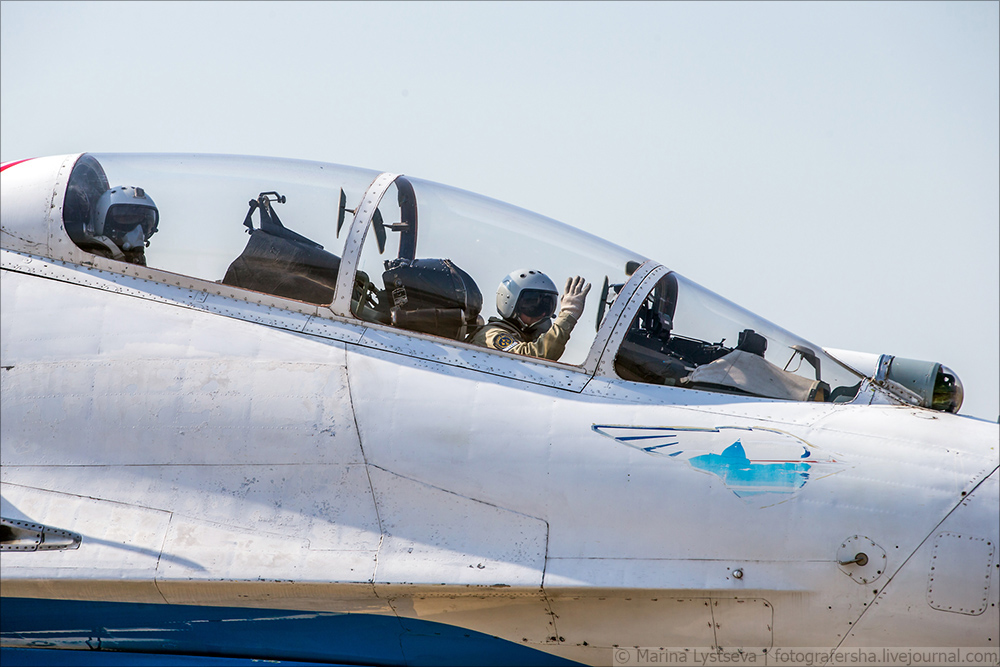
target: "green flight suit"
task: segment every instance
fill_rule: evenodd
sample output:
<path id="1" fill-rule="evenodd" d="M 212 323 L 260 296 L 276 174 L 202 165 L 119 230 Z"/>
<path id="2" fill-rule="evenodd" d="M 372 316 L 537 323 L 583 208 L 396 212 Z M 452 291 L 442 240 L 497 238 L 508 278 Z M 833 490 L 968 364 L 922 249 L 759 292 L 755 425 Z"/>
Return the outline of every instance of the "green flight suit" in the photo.
<path id="1" fill-rule="evenodd" d="M 523 334 L 512 324 L 496 318 L 491 318 L 489 323 L 475 333 L 470 341 L 474 344 L 504 351 L 556 361 L 563 354 L 571 332 L 576 323 L 576 318 L 565 312 L 560 312 L 551 325 L 550 329 L 533 341 L 526 341 Z"/>

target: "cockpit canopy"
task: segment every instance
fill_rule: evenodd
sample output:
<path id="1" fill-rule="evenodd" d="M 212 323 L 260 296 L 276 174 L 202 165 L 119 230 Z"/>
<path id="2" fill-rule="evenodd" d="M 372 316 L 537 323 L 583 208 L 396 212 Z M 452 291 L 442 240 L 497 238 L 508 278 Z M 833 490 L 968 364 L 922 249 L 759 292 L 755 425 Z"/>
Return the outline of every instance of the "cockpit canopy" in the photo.
<path id="1" fill-rule="evenodd" d="M 61 217 L 68 235 L 78 247 L 58 259 L 128 272 L 128 263 L 145 264 L 150 278 L 322 317 L 345 318 L 370 326 L 440 337 L 464 346 L 486 319 L 505 315 L 497 310 L 497 291 L 506 275 L 525 266 L 546 275 L 560 289 L 568 277 L 580 275 L 594 286 L 559 365 L 630 382 L 788 400 L 838 402 L 854 398 L 862 377 L 813 345 L 640 255 L 553 220 L 498 201 L 420 179 L 323 163 L 225 156 L 83 154 L 75 161 L 65 193 Z M 108 236 L 103 221 L 142 230 L 142 260 L 105 253 L 93 238 Z M 133 198 L 112 216 L 99 203 L 118 187 Z M 527 291 L 521 299 L 535 298 L 537 309 L 550 312 L 558 303 L 554 295 Z M 135 191 L 157 203 L 144 208 Z"/>

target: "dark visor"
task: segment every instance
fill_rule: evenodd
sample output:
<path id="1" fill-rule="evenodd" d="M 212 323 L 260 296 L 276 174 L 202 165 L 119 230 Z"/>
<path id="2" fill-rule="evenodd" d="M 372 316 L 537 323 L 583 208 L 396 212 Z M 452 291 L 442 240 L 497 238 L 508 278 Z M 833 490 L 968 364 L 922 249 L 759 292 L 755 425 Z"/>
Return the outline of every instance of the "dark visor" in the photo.
<path id="1" fill-rule="evenodd" d="M 112 238 L 118 235 L 122 235 L 133 229 L 136 225 L 141 225 L 147 239 L 156 231 L 158 222 L 158 213 L 156 209 L 151 207 L 132 204 L 118 204 L 110 208 L 105 219 L 104 234 Z"/>
<path id="2" fill-rule="evenodd" d="M 558 296 L 555 292 L 528 289 L 521 292 L 514 310 L 515 314 L 523 314 L 531 318 L 552 316 L 556 311 Z"/>

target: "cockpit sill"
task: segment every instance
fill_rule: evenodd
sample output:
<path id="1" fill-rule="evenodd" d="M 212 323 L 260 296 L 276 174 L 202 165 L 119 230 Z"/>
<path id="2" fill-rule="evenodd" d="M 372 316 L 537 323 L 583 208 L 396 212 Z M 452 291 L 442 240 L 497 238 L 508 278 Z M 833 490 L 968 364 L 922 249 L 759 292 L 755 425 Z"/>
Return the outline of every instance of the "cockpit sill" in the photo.
<path id="1" fill-rule="evenodd" d="M 589 361 L 581 366 L 495 351 L 476 345 L 416 331 L 401 331 L 389 325 L 336 315 L 329 307 L 237 288 L 222 284 L 97 256 L 87 256 L 83 262 L 78 263 L 5 249 L 2 249 L 2 269 L 58 279 L 65 282 L 167 304 L 195 309 L 306 335 L 437 362 L 448 366 L 465 367 L 485 373 L 580 392 L 595 372 L 596 364 Z M 413 338 L 421 343 L 408 344 Z"/>
<path id="2" fill-rule="evenodd" d="M 579 393 L 589 386 L 594 395 L 631 402 L 654 404 L 666 399 L 661 390 L 685 391 L 622 381 L 611 371 L 598 372 L 592 364 L 574 365 L 492 351 L 466 342 L 446 340 L 434 335 L 408 331 L 404 333 L 390 326 L 335 315 L 329 308 L 260 293 L 251 293 L 225 285 L 100 257 L 92 257 L 80 264 L 4 249 L 0 253 L 2 268 L 165 304 L 189 308 L 315 337 L 429 361 L 506 378 Z M 914 405 L 898 398 L 869 379 L 863 382 L 855 400 L 837 405 L 882 405 L 913 409 Z M 743 394 L 714 391 L 718 403 L 754 403 L 760 398 Z M 805 421 L 822 418 L 824 403 L 812 403 L 818 410 Z M 607 319 L 620 322 L 619 313 L 610 312 Z M 657 265 L 643 268 L 653 269 L 666 267 Z"/>
<path id="3" fill-rule="evenodd" d="M 331 304 L 314 303 L 229 284 L 228 273 L 225 282 L 99 256 L 83 250 L 71 239 L 63 223 L 65 200 L 76 163 L 98 164 L 94 157 L 85 154 L 31 160 L 18 169 L 4 170 L 3 268 L 54 277 L 67 282 L 212 312 L 273 327 L 507 377 L 578 392 L 595 376 L 624 386 L 643 383 L 642 394 L 657 393 L 655 385 L 673 385 L 725 395 L 725 400 L 744 398 L 749 400 L 790 398 L 780 393 L 757 393 L 716 381 L 722 356 L 743 358 L 772 376 L 788 376 L 798 388 L 794 399 L 831 403 L 830 386 L 820 379 L 820 361 L 828 373 L 833 364 L 841 403 L 880 403 L 913 405 L 912 397 L 896 391 L 886 382 L 863 382 L 862 375 L 823 351 L 680 277 L 683 299 L 678 310 L 678 276 L 653 260 L 629 261 L 624 274 L 616 274 L 611 294 L 607 272 L 599 309 L 588 307 L 583 316 L 592 326 L 597 315 L 596 337 L 579 339 L 578 343 L 592 342 L 573 363 L 516 355 L 472 344 L 464 340 L 396 327 L 376 319 L 359 317 L 357 303 L 346 298 L 365 269 L 374 276 L 385 249 L 387 231 L 400 232 L 400 258 L 406 245 L 410 257 L 416 256 L 416 204 L 411 183 L 395 174 L 377 174 L 353 210 L 354 216 L 343 238 L 343 257 L 330 256 L 339 262 L 336 286 Z M 466 231 L 477 221 L 476 205 L 500 219 L 500 224 L 490 221 L 507 235 L 504 225 L 523 210 L 459 191 L 433 190 L 437 185 L 413 180 L 427 208 L 420 228 L 423 238 L 440 243 L 441 229 L 456 237 L 482 240 Z M 707 332 L 690 339 L 673 330 L 675 310 L 682 325 L 692 322 L 692 303 L 711 313 L 725 312 L 724 327 L 698 325 Z M 625 258 L 639 256 L 591 237 L 583 239 L 584 257 L 591 260 L 604 251 L 605 266 L 626 265 Z M 274 181 L 293 187 L 304 172 L 307 178 L 325 167 L 317 163 L 291 164 L 295 161 L 272 161 L 263 165 L 280 167 Z M 402 222 L 383 226 L 378 208 L 384 194 L 398 184 Z M 44 194 L 48 210 L 44 218 L 20 195 L 29 194 L 33 184 L 9 178 L 13 171 L 20 177 L 25 167 L 34 172 L 35 195 Z M 724 336 L 745 320 L 755 324 L 765 337 L 748 328 L 740 334 L 740 346 L 725 347 Z M 201 210 L 197 207 L 180 208 L 175 200 L 168 200 L 174 206 L 160 227 Z M 770 363 L 763 358 L 769 340 L 780 350 L 793 350 L 782 373 L 780 362 L 769 351 Z M 559 232 L 557 228 L 525 241 L 554 249 Z M 137 156 L 148 161 L 140 162 L 137 172 L 150 179 L 159 172 L 147 162 L 156 156 Z M 794 378 L 788 368 L 799 354 L 798 368 L 806 361 L 815 369 L 815 381 L 810 378 L 808 365 Z M 373 227 L 378 238 L 378 254 L 366 259 L 364 253 L 373 254 L 376 243 L 364 241 Z M 345 220 L 344 184 L 340 187 L 341 210 L 336 232 Z M 293 228 L 304 219 L 329 217 L 315 209 L 292 224 Z M 239 157 L 213 156 L 216 161 L 226 160 L 244 167 Z M 179 164 L 197 161 L 193 156 L 171 156 Z M 202 178 L 213 164 L 209 162 L 194 169 Z M 698 372 L 707 380 L 702 386 L 689 382 Z M 549 219 L 531 220 L 531 227 L 545 227 Z M 215 222 L 210 214 L 205 220 L 188 220 L 188 224 Z M 720 343 L 708 343 L 709 335 L 723 337 Z M 289 230 L 289 235 L 313 244 L 309 239 Z M 701 347 L 693 357 L 689 348 L 693 342 Z M 358 174 L 352 175 L 355 190 L 361 186 Z M 285 203 L 284 196 L 273 192 L 275 202 Z M 254 236 L 249 213 L 244 224 Z M 591 262 L 589 279 L 595 281 L 595 265 Z M 639 357 L 626 360 L 626 347 Z M 120 168 L 116 161 L 124 156 L 109 156 L 112 165 Z M 458 216 L 460 228 L 445 219 Z M 812 383 L 808 398 L 800 389 Z M 317 233 L 328 239 L 329 227 Z M 440 203 L 458 192 L 455 201 Z M 598 253 L 596 244 L 608 246 Z M 413 238 L 404 239 L 409 227 Z M 409 213 L 404 209 L 407 203 L 413 208 Z M 701 373 L 712 369 L 716 375 Z M 581 321 L 578 332 L 587 326 Z M 326 180 L 321 187 L 330 190 Z M 334 172 L 339 166 L 327 165 Z M 341 174 L 344 183 L 351 179 Z M 464 254 L 463 262 L 473 255 Z M 242 158 L 247 161 L 264 159 Z"/>

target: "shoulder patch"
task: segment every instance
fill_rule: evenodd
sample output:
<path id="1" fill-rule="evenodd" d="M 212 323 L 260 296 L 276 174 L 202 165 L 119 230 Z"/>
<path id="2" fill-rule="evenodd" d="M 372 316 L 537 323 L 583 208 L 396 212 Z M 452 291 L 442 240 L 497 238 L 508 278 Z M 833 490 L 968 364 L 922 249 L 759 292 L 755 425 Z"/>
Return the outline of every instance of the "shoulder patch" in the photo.
<path id="1" fill-rule="evenodd" d="M 502 334 L 494 339 L 493 343 L 495 348 L 506 351 L 509 347 L 513 346 L 515 342 L 511 336 L 507 334 Z"/>

